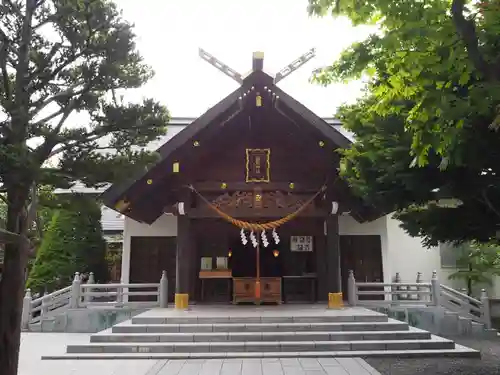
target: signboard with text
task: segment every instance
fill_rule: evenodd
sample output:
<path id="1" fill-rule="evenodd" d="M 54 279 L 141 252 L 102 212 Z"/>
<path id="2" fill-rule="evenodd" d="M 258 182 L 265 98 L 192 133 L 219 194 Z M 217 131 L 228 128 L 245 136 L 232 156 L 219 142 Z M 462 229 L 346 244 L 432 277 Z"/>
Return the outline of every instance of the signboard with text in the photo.
<path id="1" fill-rule="evenodd" d="M 313 250 L 313 237 L 311 236 L 291 236 L 291 251 L 302 252 L 312 252 Z"/>

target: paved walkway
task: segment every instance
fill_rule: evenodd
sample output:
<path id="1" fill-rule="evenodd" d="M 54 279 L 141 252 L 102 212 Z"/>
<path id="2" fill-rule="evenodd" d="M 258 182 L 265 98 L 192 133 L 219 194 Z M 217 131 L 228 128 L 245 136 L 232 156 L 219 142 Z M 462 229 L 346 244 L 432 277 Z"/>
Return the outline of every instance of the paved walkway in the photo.
<path id="1" fill-rule="evenodd" d="M 357 358 L 311 358 L 295 359 L 291 358 L 275 359 L 268 359 L 186 360 L 128 360 L 124 361 L 110 360 L 89 360 L 85 361 L 65 360 L 49 361 L 40 359 L 42 355 L 52 355 L 65 353 L 66 344 L 83 344 L 89 342 L 89 334 L 43 333 L 23 333 L 21 343 L 20 362 L 18 375 L 38 375 L 42 374 L 59 375 L 86 375 L 90 374 L 101 375 L 379 375 L 379 373 L 367 364 L 364 360 Z"/>

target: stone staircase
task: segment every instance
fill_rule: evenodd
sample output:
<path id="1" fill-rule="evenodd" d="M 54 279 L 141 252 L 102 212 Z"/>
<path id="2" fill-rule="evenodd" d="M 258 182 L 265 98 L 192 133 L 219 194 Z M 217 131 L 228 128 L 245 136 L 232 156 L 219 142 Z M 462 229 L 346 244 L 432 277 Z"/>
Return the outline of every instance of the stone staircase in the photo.
<path id="1" fill-rule="evenodd" d="M 281 357 L 333 357 L 396 356 L 400 357 L 455 356 L 479 357 L 479 352 L 456 344 L 450 340 L 435 336 L 426 331 L 411 327 L 407 324 L 390 318 L 386 315 L 362 308 L 351 308 L 332 310 L 313 305 L 305 307 L 240 307 L 232 306 L 203 308 L 198 306 L 189 311 L 177 311 L 173 309 L 154 309 L 91 336 L 89 345 L 68 345 L 66 354 L 44 357 L 44 359 L 154 359 Z"/>

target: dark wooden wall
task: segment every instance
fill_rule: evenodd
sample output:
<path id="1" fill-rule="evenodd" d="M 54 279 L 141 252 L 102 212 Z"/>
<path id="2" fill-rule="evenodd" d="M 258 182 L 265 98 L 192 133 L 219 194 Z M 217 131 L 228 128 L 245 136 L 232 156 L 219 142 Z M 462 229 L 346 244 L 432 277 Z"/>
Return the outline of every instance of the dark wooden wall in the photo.
<path id="1" fill-rule="evenodd" d="M 326 301 L 327 291 L 320 287 L 326 283 L 326 278 L 333 276 L 326 273 L 325 266 L 326 239 L 323 233 L 323 223 L 321 219 L 299 218 L 285 225 L 278 231 L 281 240 L 280 255 L 283 266 L 283 275 L 300 275 L 305 272 L 317 273 L 317 300 Z M 131 237 L 130 283 L 158 283 L 163 269 L 168 273 L 169 285 L 169 300 L 173 301 L 175 289 L 176 255 L 176 237 Z M 340 237 L 342 291 L 347 297 L 347 282 L 348 270 L 354 270 L 357 281 L 383 281 L 382 258 L 380 236 L 372 235 L 349 235 Z M 196 239 L 196 263 L 194 272 L 191 276 L 195 287 L 195 292 L 192 301 L 199 300 L 200 292 L 200 284 L 198 278 L 201 256 L 213 256 L 215 261 L 215 256 L 227 256 L 232 243 L 239 238 L 239 229 L 221 220 L 213 219 L 200 219 L 193 222 L 193 235 Z M 312 253 L 291 252 L 289 240 L 292 235 L 314 236 L 314 249 Z M 254 251 L 248 244 L 245 250 Z M 270 237 L 270 246 L 268 250 L 273 247 L 273 242 Z"/>
<path id="2" fill-rule="evenodd" d="M 163 269 L 167 271 L 168 282 L 169 300 L 173 302 L 175 289 L 176 269 L 176 237 L 131 237 L 131 244 L 130 267 L 130 283 L 159 283 Z"/>
<path id="3" fill-rule="evenodd" d="M 379 235 L 344 235 L 340 237 L 341 263 L 342 287 L 343 292 L 347 297 L 347 285 L 348 271 L 353 270 L 357 281 L 364 282 L 384 282 L 383 271 L 381 239 Z"/>
<path id="4" fill-rule="evenodd" d="M 333 162 L 335 155 L 333 150 L 319 147 L 319 138 L 313 136 L 302 126 L 298 126 L 281 116 L 275 111 L 268 110 L 258 116 L 239 116 L 237 120 L 225 125 L 218 136 L 210 140 L 208 145 L 203 143 L 203 138 L 200 139 L 200 147 L 193 147 L 192 154 L 198 154 L 196 160 L 183 164 L 181 183 L 188 183 L 208 181 L 245 181 L 245 148 L 271 148 L 271 166 L 270 173 L 271 181 L 276 182 L 280 181 L 289 182 L 306 181 L 310 184 L 317 183 L 321 186 L 327 174 L 334 173 Z"/>

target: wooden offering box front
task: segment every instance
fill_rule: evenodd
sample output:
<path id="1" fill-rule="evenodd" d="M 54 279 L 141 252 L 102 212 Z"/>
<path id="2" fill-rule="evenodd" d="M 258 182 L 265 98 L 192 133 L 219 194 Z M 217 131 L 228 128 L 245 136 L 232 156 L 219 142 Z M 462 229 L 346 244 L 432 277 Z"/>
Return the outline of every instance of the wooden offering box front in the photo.
<path id="1" fill-rule="evenodd" d="M 259 304 L 264 302 L 267 303 L 274 303 L 279 304 L 282 302 L 281 289 L 281 278 L 265 277 L 260 279 L 260 293 L 256 293 L 257 283 L 257 278 L 248 277 L 246 278 L 233 278 L 233 303 L 236 304 L 245 302 Z"/>

